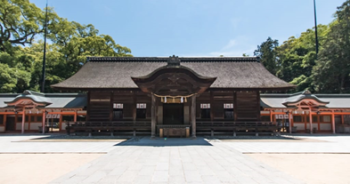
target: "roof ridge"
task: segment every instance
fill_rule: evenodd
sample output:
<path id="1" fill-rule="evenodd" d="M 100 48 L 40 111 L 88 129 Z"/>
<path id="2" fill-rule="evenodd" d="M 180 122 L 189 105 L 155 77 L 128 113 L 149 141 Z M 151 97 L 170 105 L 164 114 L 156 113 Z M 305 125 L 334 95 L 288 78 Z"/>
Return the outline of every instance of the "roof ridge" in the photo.
<path id="1" fill-rule="evenodd" d="M 258 57 L 178 57 L 181 61 L 182 62 L 260 62 L 260 58 Z M 167 62 L 169 59 L 169 57 L 87 57 L 87 61 L 90 62 L 120 62 L 124 61 L 133 62 Z"/>

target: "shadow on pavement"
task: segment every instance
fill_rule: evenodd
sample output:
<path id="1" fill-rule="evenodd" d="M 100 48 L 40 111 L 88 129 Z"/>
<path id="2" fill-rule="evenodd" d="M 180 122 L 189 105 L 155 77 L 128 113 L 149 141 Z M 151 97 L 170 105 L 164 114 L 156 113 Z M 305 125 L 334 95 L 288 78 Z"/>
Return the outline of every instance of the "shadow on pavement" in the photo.
<path id="1" fill-rule="evenodd" d="M 158 147 L 177 146 L 212 146 L 212 144 L 211 144 L 202 137 L 198 137 L 194 139 L 192 138 L 155 138 L 143 137 L 141 138 L 133 138 L 126 141 L 124 141 L 115 145 L 116 146 L 145 146 Z"/>

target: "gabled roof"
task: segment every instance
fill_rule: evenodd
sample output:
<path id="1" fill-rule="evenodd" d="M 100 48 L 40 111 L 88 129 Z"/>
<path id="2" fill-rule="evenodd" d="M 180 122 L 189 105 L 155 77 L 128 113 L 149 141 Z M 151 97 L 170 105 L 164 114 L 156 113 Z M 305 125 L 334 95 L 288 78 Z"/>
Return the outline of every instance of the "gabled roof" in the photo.
<path id="1" fill-rule="evenodd" d="M 86 94 L 72 93 L 40 93 L 28 90 L 27 90 L 22 93 L 18 94 L 0 94 L 0 108 L 4 108 L 9 107 L 8 104 L 10 104 L 19 100 L 24 99 L 29 99 L 35 102 L 35 103 L 44 104 L 46 109 L 47 108 L 83 108 L 86 106 L 87 102 L 86 98 Z"/>
<path id="2" fill-rule="evenodd" d="M 329 102 L 321 100 L 321 99 L 316 96 L 312 94 L 307 90 L 306 91 L 302 91 L 304 92 L 294 94 L 294 95 L 287 98 L 285 100 L 283 103 L 283 105 L 288 106 L 290 106 L 290 104 L 294 104 L 306 99 L 313 100 L 317 101 L 318 103 L 323 105 L 329 104 Z"/>
<path id="3" fill-rule="evenodd" d="M 137 88 L 136 84 L 132 81 L 131 76 L 144 76 L 151 73 L 158 68 L 166 66 L 169 60 L 169 57 L 90 57 L 85 65 L 74 75 L 68 79 L 58 84 L 52 85 L 53 88 L 64 89 L 94 89 Z M 294 87 L 294 86 L 274 76 L 266 70 L 257 57 L 179 57 L 182 66 L 189 68 L 199 75 L 213 78 L 217 78 L 210 88 L 224 88 L 247 89 L 289 89 Z"/>
<path id="4" fill-rule="evenodd" d="M 305 99 L 311 99 L 324 104 L 326 105 L 325 108 L 350 108 L 350 94 L 312 94 L 305 91 L 301 92 L 300 92 L 292 94 L 262 94 L 260 95 L 261 99 L 261 106 L 265 108 L 286 108 L 286 104 L 290 103 L 294 103 Z"/>
<path id="5" fill-rule="evenodd" d="M 9 105 L 14 103 L 18 101 L 23 99 L 27 99 L 31 100 L 36 103 L 41 105 L 46 106 L 53 103 L 49 99 L 45 97 L 45 94 L 32 91 L 28 90 L 26 90 L 21 94 L 20 94 L 11 100 L 9 101 L 7 101 L 3 102 Z"/>

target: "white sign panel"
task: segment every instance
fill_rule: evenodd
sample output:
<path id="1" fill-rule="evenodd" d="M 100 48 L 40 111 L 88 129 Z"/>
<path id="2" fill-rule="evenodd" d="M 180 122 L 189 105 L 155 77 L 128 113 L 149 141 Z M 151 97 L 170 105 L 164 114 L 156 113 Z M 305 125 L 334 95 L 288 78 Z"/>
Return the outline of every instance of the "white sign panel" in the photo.
<path id="1" fill-rule="evenodd" d="M 210 104 L 209 103 L 207 104 L 200 104 L 200 108 L 203 109 L 210 109 Z"/>
<path id="2" fill-rule="evenodd" d="M 137 109 L 146 109 L 146 103 L 138 103 L 137 105 Z"/>
<path id="3" fill-rule="evenodd" d="M 59 119 L 60 118 L 60 114 L 47 114 L 46 117 L 48 119 Z"/>
<path id="4" fill-rule="evenodd" d="M 113 106 L 114 109 L 123 109 L 123 104 L 118 103 L 114 103 Z"/>
<path id="5" fill-rule="evenodd" d="M 275 117 L 277 119 L 289 119 L 289 115 L 287 114 L 276 114 Z"/>
<path id="6" fill-rule="evenodd" d="M 224 105 L 224 109 L 233 109 L 233 104 L 231 103 L 225 103 Z"/>

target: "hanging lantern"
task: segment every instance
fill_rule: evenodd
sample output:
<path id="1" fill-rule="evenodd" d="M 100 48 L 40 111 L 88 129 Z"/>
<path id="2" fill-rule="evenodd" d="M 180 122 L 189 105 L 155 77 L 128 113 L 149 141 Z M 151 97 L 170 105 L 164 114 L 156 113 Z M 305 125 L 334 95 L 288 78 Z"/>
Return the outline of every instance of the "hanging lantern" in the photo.
<path id="1" fill-rule="evenodd" d="M 183 97 L 181 97 L 181 103 L 183 103 Z"/>
<path id="2" fill-rule="evenodd" d="M 164 103 L 168 102 L 167 101 L 167 97 L 164 97 Z"/>

